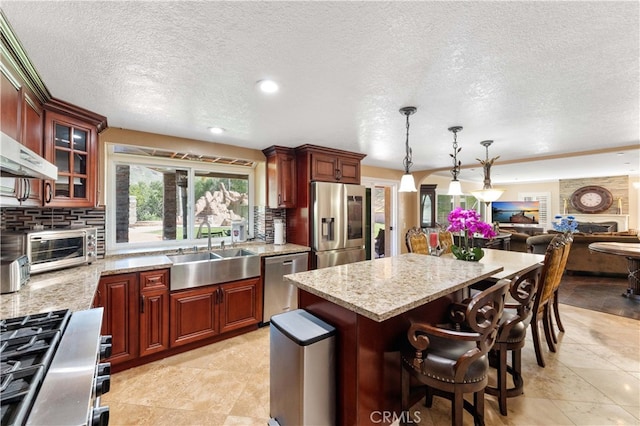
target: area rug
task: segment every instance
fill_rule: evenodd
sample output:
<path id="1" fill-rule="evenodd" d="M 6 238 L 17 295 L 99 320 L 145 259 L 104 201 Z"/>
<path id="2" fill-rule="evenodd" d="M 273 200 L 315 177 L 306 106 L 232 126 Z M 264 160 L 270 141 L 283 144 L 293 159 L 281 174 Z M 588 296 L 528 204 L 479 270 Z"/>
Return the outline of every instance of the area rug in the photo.
<path id="1" fill-rule="evenodd" d="M 626 292 L 628 285 L 627 278 L 620 278 L 600 276 L 572 275 L 564 275 L 562 281 L 559 292 L 559 303 L 640 320 L 640 301 L 629 300 L 621 295 Z"/>

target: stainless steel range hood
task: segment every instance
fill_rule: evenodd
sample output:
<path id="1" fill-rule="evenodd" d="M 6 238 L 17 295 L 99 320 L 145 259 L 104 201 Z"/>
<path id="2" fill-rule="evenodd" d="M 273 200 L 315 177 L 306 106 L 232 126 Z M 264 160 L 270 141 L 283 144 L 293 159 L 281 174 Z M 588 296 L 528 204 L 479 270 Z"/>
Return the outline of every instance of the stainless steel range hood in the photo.
<path id="1" fill-rule="evenodd" d="M 57 180 L 58 171 L 57 167 L 23 145 L 3 132 L 0 132 L 0 175 L 4 177 L 35 178 L 53 180 Z"/>

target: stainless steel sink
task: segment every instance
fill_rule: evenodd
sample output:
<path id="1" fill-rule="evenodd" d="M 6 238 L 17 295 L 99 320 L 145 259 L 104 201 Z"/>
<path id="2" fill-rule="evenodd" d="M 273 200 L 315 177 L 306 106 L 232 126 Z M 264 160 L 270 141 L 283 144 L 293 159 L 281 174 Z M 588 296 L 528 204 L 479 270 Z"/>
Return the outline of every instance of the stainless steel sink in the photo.
<path id="1" fill-rule="evenodd" d="M 171 267 L 171 273 L 170 290 L 177 290 L 197 287 L 255 277 L 260 275 L 260 256 L 246 249 L 228 249 L 217 250 L 210 252 L 179 254 L 167 256 L 174 263 Z"/>
<path id="2" fill-rule="evenodd" d="M 209 252 L 199 252 L 197 253 L 190 253 L 174 255 L 170 255 L 168 256 L 175 266 L 175 264 L 189 263 L 201 261 L 206 261 L 212 259 L 218 259 L 222 257 Z"/>
<path id="3" fill-rule="evenodd" d="M 240 249 L 230 248 L 228 249 L 214 250 L 211 254 L 219 256 L 223 258 L 235 257 L 248 256 L 255 256 L 256 254 L 250 251 L 245 249 Z"/>

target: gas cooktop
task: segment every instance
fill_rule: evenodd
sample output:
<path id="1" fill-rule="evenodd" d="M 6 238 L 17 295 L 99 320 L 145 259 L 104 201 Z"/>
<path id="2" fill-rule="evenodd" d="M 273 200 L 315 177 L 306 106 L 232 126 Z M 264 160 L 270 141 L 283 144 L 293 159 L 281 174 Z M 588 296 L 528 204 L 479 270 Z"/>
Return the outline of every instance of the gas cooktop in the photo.
<path id="1" fill-rule="evenodd" d="M 101 347 L 99 334 L 102 315 L 102 308 L 74 313 L 68 310 L 61 310 L 0 320 L 0 425 L 22 425 L 34 422 L 41 423 L 42 417 L 53 423 L 57 422 L 58 415 L 71 413 L 73 407 L 51 403 L 51 394 L 64 396 L 66 400 L 70 390 L 74 391 L 79 386 L 86 389 L 84 402 L 79 398 L 70 398 L 79 402 L 74 404 L 83 410 L 73 419 L 74 424 L 99 424 L 104 425 L 108 423 L 108 407 L 99 407 L 99 395 L 108 391 L 109 370 L 102 365 L 103 376 L 98 377 L 96 365 Z M 59 364 L 70 363 L 89 370 L 89 374 L 80 384 L 67 376 L 67 383 L 55 383 Z M 84 359 L 75 358 L 69 354 L 70 347 L 74 353 L 84 352 Z M 100 379 L 101 389 L 95 390 L 97 379 Z M 69 424 L 60 418 L 61 424 Z M 75 419 L 81 419 L 79 423 Z"/>

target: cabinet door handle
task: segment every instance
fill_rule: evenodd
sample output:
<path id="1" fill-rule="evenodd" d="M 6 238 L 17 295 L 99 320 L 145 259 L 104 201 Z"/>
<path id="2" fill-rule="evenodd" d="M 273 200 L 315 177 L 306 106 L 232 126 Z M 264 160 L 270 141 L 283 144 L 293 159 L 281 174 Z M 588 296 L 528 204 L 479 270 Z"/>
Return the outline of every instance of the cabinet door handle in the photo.
<path id="1" fill-rule="evenodd" d="M 281 194 L 278 194 L 278 205 L 279 207 L 282 203 L 281 198 L 282 200 L 282 198 Z"/>
<path id="2" fill-rule="evenodd" d="M 22 201 L 25 201 L 29 198 L 31 190 L 30 184 L 30 180 L 29 179 L 25 179 L 26 187 L 26 191 L 24 196 L 24 200 Z"/>
<path id="3" fill-rule="evenodd" d="M 23 202 L 27 200 L 29 196 L 30 192 L 30 183 L 28 179 L 26 178 L 22 178 L 21 180 L 22 184 L 20 186 L 18 191 L 20 195 L 17 197 L 19 202 Z"/>
<path id="4" fill-rule="evenodd" d="M 342 174 L 340 169 L 336 169 L 336 179 L 339 180 L 342 178 Z"/>
<path id="5" fill-rule="evenodd" d="M 24 191 L 23 190 L 23 183 L 24 179 L 16 179 L 15 184 L 15 186 L 16 198 L 18 202 L 24 201 L 23 198 Z"/>
<path id="6" fill-rule="evenodd" d="M 221 288 L 218 288 L 219 296 L 219 302 L 217 303 L 223 303 L 224 295 L 224 293 Z"/>
<path id="7" fill-rule="evenodd" d="M 140 313 L 142 314 L 144 313 L 145 301 L 145 296 L 143 295 L 141 295 L 140 302 Z"/>
<path id="8" fill-rule="evenodd" d="M 50 182 L 46 182 L 45 185 L 45 203 L 50 203 L 52 198 L 52 186 Z"/>

